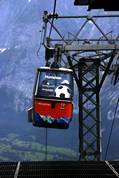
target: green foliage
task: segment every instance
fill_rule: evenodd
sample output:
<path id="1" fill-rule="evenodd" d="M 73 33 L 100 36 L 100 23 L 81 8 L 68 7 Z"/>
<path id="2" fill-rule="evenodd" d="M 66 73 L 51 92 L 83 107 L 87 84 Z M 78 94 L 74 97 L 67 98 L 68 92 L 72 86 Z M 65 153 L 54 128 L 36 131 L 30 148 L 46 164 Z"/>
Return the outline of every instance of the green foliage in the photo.
<path id="1" fill-rule="evenodd" d="M 45 152 L 46 150 L 45 145 L 39 143 L 34 140 L 36 140 L 34 136 L 31 140 L 32 141 L 25 140 L 21 140 L 19 136 L 19 135 L 12 133 L 7 136 L 9 137 L 0 138 L 0 161 L 19 161 L 17 160 L 24 161 L 40 161 L 45 160 Z M 58 156 L 58 159 L 63 160 L 64 158 L 68 158 L 72 160 L 76 158 L 76 152 L 68 148 L 61 148 L 48 145 L 47 150 L 48 150 L 47 155 L 47 160 L 54 160 L 54 157 L 57 156 Z"/>

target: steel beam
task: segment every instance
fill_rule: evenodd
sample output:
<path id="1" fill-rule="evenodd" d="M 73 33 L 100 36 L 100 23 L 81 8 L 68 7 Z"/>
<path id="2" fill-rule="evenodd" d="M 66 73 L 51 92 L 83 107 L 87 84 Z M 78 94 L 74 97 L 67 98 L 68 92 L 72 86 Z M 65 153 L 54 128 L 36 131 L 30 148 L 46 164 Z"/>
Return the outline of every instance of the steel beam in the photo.
<path id="1" fill-rule="evenodd" d="M 119 50 L 119 43 L 118 45 L 116 44 L 81 44 L 77 45 L 74 44 L 70 45 L 65 45 L 63 48 L 64 51 L 106 51 L 109 50 L 107 51 L 112 50 Z"/>
<path id="2" fill-rule="evenodd" d="M 99 92 L 98 88 L 99 84 L 99 60 L 95 59 L 96 60 L 93 59 L 92 61 L 87 59 L 83 60 L 82 58 L 79 63 L 79 110 L 79 132 L 80 144 L 79 148 L 80 158 L 81 161 L 85 160 L 86 161 L 92 160 L 93 161 L 99 161 L 100 159 L 100 111 L 99 96 Z"/>
<path id="3" fill-rule="evenodd" d="M 119 14 L 115 14 L 111 15 L 111 14 L 104 15 L 100 15 L 88 16 L 84 15 L 76 16 L 59 16 L 58 14 L 52 15 L 54 14 L 49 14 L 48 17 L 50 20 L 51 18 L 58 19 L 84 19 L 88 18 L 87 19 L 94 18 L 98 19 L 96 18 L 112 18 L 119 17 Z"/>

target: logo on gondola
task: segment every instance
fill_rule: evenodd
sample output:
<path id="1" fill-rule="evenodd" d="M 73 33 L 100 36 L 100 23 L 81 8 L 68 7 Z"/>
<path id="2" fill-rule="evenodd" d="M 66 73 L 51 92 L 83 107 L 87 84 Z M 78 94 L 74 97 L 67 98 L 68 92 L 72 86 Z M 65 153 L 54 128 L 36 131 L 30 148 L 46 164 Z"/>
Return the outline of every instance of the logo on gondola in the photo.
<path id="1" fill-rule="evenodd" d="M 56 80 L 54 79 L 60 80 L 63 78 L 56 76 L 51 76 L 45 75 L 45 78 L 49 79 L 53 79 Z"/>
<path id="2" fill-rule="evenodd" d="M 44 103 L 38 102 L 38 105 L 46 106 L 50 106 L 52 104 L 48 103 Z"/>

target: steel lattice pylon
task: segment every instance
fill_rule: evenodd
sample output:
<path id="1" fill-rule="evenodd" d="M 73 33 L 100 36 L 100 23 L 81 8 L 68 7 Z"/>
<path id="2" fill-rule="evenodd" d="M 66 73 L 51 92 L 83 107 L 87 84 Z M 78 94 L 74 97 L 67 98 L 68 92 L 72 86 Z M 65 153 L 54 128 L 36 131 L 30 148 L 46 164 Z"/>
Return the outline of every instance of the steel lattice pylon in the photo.
<path id="1" fill-rule="evenodd" d="M 83 59 L 79 61 L 79 121 L 80 125 L 79 132 L 80 142 L 80 146 L 79 151 L 81 156 L 80 157 L 81 160 L 99 160 L 100 158 L 100 121 L 99 102 L 99 92 L 98 88 L 99 84 L 99 60 Z"/>
<path id="2" fill-rule="evenodd" d="M 89 16 L 91 15 L 77 16 L 61 16 L 56 13 L 50 14 L 45 10 L 43 17 L 44 24 L 42 29 L 43 33 L 43 37 L 42 42 L 46 50 L 46 64 L 48 65 L 54 62 L 59 62 L 62 67 L 72 68 L 74 77 L 78 89 L 79 97 L 79 150 L 80 160 L 85 160 L 89 161 L 91 160 L 96 161 L 101 159 L 100 140 L 100 104 L 99 97 L 100 91 L 107 76 L 111 71 L 116 72 L 115 75 L 114 84 L 117 80 L 117 76 L 116 73 L 118 73 L 119 64 L 114 62 L 119 60 L 119 35 L 116 36 L 109 32 L 104 28 L 107 26 L 102 26 L 96 19 L 102 19 L 100 20 L 111 18 L 119 18 L 119 14 L 115 14 L 109 15 L 108 14 Z M 69 19 L 71 20 L 80 19 L 79 28 L 75 33 L 74 31 L 70 32 L 68 28 L 66 29 L 68 36 L 61 33 L 59 26 L 57 28 L 53 21 L 54 19 L 58 20 Z M 93 26 L 96 31 L 96 35 L 92 33 L 90 38 L 87 26 L 89 24 L 91 24 L 91 29 Z M 86 36 L 83 38 L 81 34 L 86 29 Z M 51 28 L 55 33 L 51 35 Z M 103 73 L 98 71 L 99 69 L 103 71 Z M 50 24 L 50 30 L 48 27 Z M 100 81 L 99 78 L 99 73 L 100 75 Z"/>

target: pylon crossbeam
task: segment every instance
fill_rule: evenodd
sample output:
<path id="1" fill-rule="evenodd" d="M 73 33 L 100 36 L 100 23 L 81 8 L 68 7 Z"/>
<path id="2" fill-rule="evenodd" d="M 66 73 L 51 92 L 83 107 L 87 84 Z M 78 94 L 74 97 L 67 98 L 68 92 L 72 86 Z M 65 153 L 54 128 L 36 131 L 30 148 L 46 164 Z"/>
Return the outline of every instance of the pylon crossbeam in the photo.
<path id="1" fill-rule="evenodd" d="M 93 116 L 87 109 L 83 108 L 83 112 L 84 110 L 87 114 L 87 116 L 90 116 L 95 122 L 96 120 L 95 116 Z M 83 119 L 85 120 L 85 116 Z"/>
<path id="2" fill-rule="evenodd" d="M 94 137 L 96 137 L 96 135 L 92 130 L 96 125 L 97 124 L 93 124 L 91 127 L 87 127 L 84 123 L 83 125 L 87 130 L 87 131 L 83 133 L 83 136 L 87 135 L 90 130 L 90 132 Z"/>
<path id="3" fill-rule="evenodd" d="M 85 152 L 89 151 L 89 147 L 91 149 L 90 152 L 91 150 L 95 152 L 95 148 L 93 147 L 95 147 L 94 142 L 95 144 L 96 140 L 94 140 L 91 142 L 87 142 L 87 140 L 84 140 L 84 143 L 88 146 L 85 150 Z M 92 153 L 93 153 L 93 152 L 92 151 Z"/>
<path id="4" fill-rule="evenodd" d="M 92 93 L 92 94 L 88 96 L 86 95 L 85 94 L 86 98 L 83 103 L 84 104 L 89 100 L 91 100 L 91 97 L 92 99 L 95 94 L 96 93 L 94 93 Z M 94 105 L 95 103 L 96 102 L 93 103 L 93 99 L 92 102 Z"/>
<path id="5" fill-rule="evenodd" d="M 84 81 L 87 82 L 84 86 L 86 89 L 87 86 L 94 87 L 96 86 L 93 84 L 93 82 L 95 79 L 95 77 L 90 80 L 85 79 L 87 78 L 83 78 Z"/>
<path id="6" fill-rule="evenodd" d="M 96 104 L 95 100 L 93 99 L 93 97 L 90 97 L 91 95 L 87 95 L 86 92 L 83 95 L 84 96 L 87 98 L 87 101 L 90 100 L 95 105 Z M 94 96 L 95 94 L 93 91 L 92 96 Z M 85 104 L 84 101 L 83 104 Z M 84 100 L 85 101 L 85 100 Z"/>
<path id="7" fill-rule="evenodd" d="M 94 109 L 89 112 L 88 113 L 84 118 L 84 120 L 87 119 L 87 118 L 90 114 L 91 117 L 91 113 L 92 113 L 96 110 L 96 106 Z M 92 119 L 96 121 L 93 116 Z"/>

